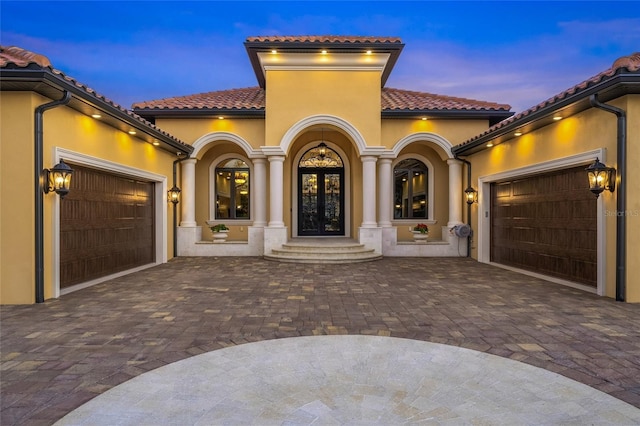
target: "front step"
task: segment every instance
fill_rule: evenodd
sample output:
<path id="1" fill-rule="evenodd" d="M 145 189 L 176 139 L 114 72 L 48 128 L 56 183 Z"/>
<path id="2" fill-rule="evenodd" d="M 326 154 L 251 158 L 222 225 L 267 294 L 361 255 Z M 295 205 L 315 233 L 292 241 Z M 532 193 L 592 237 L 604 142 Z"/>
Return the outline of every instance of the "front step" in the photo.
<path id="1" fill-rule="evenodd" d="M 273 249 L 271 253 L 264 255 L 265 259 L 275 261 L 297 263 L 324 263 L 328 264 L 349 263 L 354 263 L 372 261 L 383 257 L 379 254 L 375 253 L 373 249 L 367 249 L 364 245 L 353 241 L 335 240 L 328 239 L 324 240 L 320 239 L 302 240 L 285 243 L 280 249 Z"/>

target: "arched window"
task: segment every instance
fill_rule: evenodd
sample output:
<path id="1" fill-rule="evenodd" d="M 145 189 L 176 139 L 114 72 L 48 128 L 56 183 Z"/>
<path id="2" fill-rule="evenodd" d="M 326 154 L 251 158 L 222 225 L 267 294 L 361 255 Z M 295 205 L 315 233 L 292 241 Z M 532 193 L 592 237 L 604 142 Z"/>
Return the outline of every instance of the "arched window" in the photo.
<path id="1" fill-rule="evenodd" d="M 421 161 L 416 159 L 406 159 L 397 163 L 394 169 L 393 175 L 394 183 L 394 219 L 405 219 L 416 218 L 427 219 L 429 210 L 428 206 L 429 198 L 428 190 L 429 186 L 428 183 L 429 175 L 427 166 Z"/>
<path id="2" fill-rule="evenodd" d="M 215 170 L 216 205 L 215 212 L 215 219 L 243 219 L 245 220 L 250 218 L 250 195 L 249 176 L 250 170 L 248 165 L 242 159 L 230 159 L 219 164 Z"/>

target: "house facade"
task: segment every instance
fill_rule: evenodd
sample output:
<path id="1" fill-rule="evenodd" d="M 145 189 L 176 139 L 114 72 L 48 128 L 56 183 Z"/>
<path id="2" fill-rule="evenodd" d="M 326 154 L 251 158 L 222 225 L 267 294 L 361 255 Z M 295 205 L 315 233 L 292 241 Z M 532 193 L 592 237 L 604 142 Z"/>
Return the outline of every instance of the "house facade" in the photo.
<path id="1" fill-rule="evenodd" d="M 178 253 L 182 255 L 269 255 L 287 242 L 301 237 L 352 238 L 381 256 L 457 256 L 466 254 L 466 242 L 448 231 L 464 221 L 462 185 L 463 162 L 455 158 L 451 148 L 512 114 L 507 105 L 388 88 L 384 85 L 404 45 L 399 39 L 356 37 L 258 37 L 248 39 L 245 44 L 259 86 L 137 103 L 132 111 L 195 147 L 191 158 L 181 162 L 181 218 L 178 234 Z M 207 244 L 209 225 L 220 223 L 230 228 L 228 245 Z M 420 222 L 429 225 L 431 244 L 413 245 L 412 229 Z"/>
<path id="2" fill-rule="evenodd" d="M 386 87 L 386 82 L 404 46 L 400 38 L 306 37 L 252 37 L 244 43 L 258 86 L 141 102 L 126 110 L 51 67 L 46 58 L 15 48 L 2 49 L 2 196 L 1 215 L 2 303 L 33 303 L 178 256 L 256 256 L 293 261 L 283 246 L 302 241 L 354 242 L 369 254 L 351 261 L 371 260 L 383 256 L 468 256 L 621 300 L 640 302 L 640 280 L 625 272 L 620 284 L 620 231 L 612 230 L 618 217 L 616 199 L 627 193 L 626 262 L 638 260 L 633 212 L 640 210 L 639 200 L 621 184 L 614 192 L 606 191 L 596 198 L 589 190 L 585 168 L 597 158 L 618 169 L 618 123 L 610 112 L 591 105 L 590 96 L 626 111 L 627 117 L 640 117 L 639 75 L 636 56 L 534 108 L 514 116 L 508 105 Z M 37 208 L 39 187 L 35 183 L 38 143 L 42 146 L 45 169 L 62 159 L 75 170 L 71 190 L 64 200 L 46 193 L 42 212 Z M 640 130 L 635 119 L 625 123 L 628 168 L 625 179 L 636 179 Z M 41 105 L 64 99 L 67 91 L 71 100 L 46 110 L 40 139 L 36 109 Z M 227 241 L 214 243 L 209 227 L 222 224 L 229 228 Z M 414 241 L 413 229 L 420 223 L 429 226 L 428 242 Z M 7 150 L 7 146 L 27 145 L 35 146 L 33 156 Z M 166 191 L 173 186 L 181 188 L 179 203 L 167 202 Z M 38 262 L 38 218 L 43 218 L 42 261 Z M 477 190 L 477 203 L 465 203 L 465 188 Z M 102 215 L 112 209 L 114 217 Z"/>

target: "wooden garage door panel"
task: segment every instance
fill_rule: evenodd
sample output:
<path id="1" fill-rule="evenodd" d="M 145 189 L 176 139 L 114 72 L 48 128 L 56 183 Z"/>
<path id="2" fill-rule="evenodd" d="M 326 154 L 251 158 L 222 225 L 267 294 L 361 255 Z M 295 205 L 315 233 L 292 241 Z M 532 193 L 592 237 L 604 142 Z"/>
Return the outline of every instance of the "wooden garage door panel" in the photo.
<path id="1" fill-rule="evenodd" d="M 492 206 L 491 231 L 491 261 L 545 274 L 593 286 L 597 285 L 597 245 L 596 198 L 589 192 L 583 167 L 577 167 L 548 175 L 531 177 L 492 184 L 491 192 Z"/>
<path id="2" fill-rule="evenodd" d="M 154 184 L 75 165 L 74 166 L 73 189 L 61 203 L 60 235 L 61 253 L 61 287 L 66 287 L 150 263 L 155 262 L 154 219 Z"/>

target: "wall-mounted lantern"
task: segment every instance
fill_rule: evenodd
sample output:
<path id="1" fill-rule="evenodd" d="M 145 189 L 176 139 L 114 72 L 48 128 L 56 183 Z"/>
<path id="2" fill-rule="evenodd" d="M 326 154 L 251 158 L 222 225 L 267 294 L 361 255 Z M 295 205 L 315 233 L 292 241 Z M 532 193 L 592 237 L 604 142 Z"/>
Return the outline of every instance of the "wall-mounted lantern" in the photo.
<path id="1" fill-rule="evenodd" d="M 464 191 L 467 204 L 471 205 L 472 204 L 477 202 L 478 193 L 475 189 L 470 186 Z"/>
<path id="2" fill-rule="evenodd" d="M 593 164 L 585 169 L 587 171 L 590 191 L 594 193 L 598 197 L 604 190 L 615 191 L 616 172 L 615 168 L 609 167 L 602 163 L 601 163 L 597 157 Z"/>
<path id="3" fill-rule="evenodd" d="M 61 159 L 59 163 L 55 165 L 52 169 L 44 169 L 44 179 L 46 183 L 44 189 L 44 193 L 55 192 L 63 199 L 69 192 L 71 179 L 73 172 L 73 170 Z"/>
<path id="4" fill-rule="evenodd" d="M 180 195 L 181 191 L 180 188 L 179 188 L 174 185 L 167 193 L 168 195 L 168 201 L 169 201 L 175 205 L 179 203 L 180 199 Z"/>

